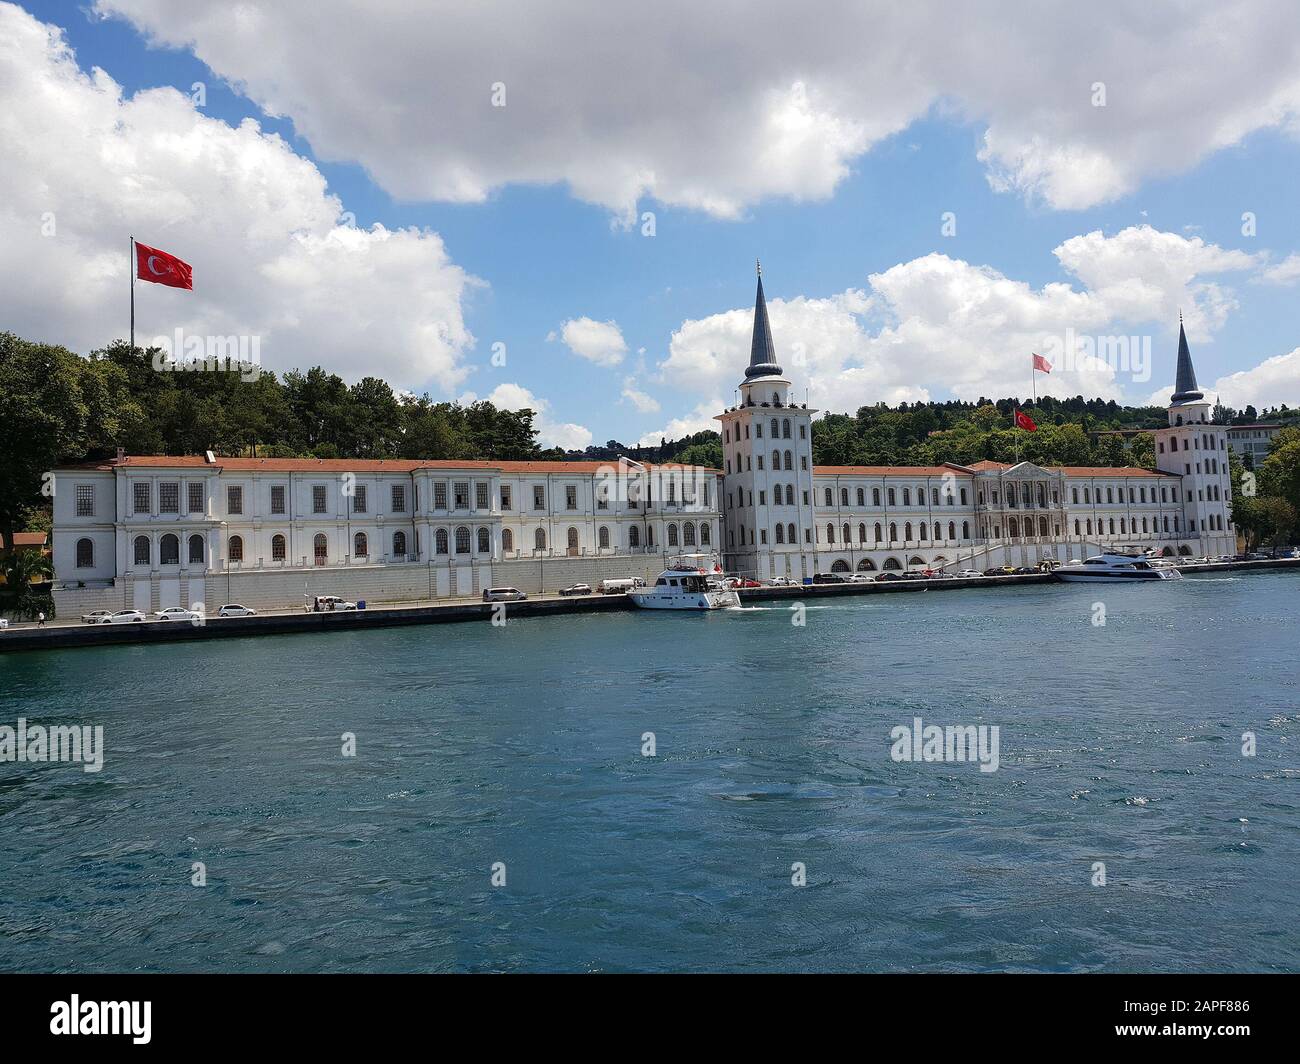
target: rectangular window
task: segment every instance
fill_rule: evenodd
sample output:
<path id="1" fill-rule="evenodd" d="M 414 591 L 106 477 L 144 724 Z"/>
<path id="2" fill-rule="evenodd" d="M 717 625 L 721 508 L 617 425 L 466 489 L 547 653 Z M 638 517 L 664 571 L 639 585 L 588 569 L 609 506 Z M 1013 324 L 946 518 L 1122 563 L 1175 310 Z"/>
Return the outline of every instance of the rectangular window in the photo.
<path id="1" fill-rule="evenodd" d="M 202 482 L 192 481 L 187 483 L 188 513 L 201 513 L 205 511 L 204 498 L 204 487 Z"/>
<path id="2" fill-rule="evenodd" d="M 511 487 L 507 485 L 502 485 L 500 489 L 501 501 L 501 509 L 504 511 L 510 511 L 512 508 L 512 498 Z"/>
<path id="3" fill-rule="evenodd" d="M 545 488 L 541 485 L 533 485 L 533 506 L 534 510 L 545 510 Z"/>
<path id="4" fill-rule="evenodd" d="M 436 482 L 434 485 L 434 510 L 446 511 L 448 498 L 447 485 L 445 482 Z"/>
<path id="5" fill-rule="evenodd" d="M 228 500 L 228 514 L 233 515 L 240 515 L 243 513 L 242 504 L 242 486 L 228 486 L 227 492 Z"/>
<path id="6" fill-rule="evenodd" d="M 271 513 L 274 515 L 284 515 L 286 512 L 285 499 L 285 487 L 282 485 L 273 485 L 270 490 L 271 494 Z"/>
<path id="7" fill-rule="evenodd" d="M 327 512 L 326 507 L 326 485 L 317 484 L 312 487 L 313 511 L 314 514 L 323 514 Z"/>
<path id="8" fill-rule="evenodd" d="M 475 486 L 476 505 L 476 509 L 481 510 L 489 510 L 489 499 L 488 484 L 484 482 L 477 482 Z"/>
<path id="9" fill-rule="evenodd" d="M 367 485 L 356 484 L 353 489 L 352 510 L 353 513 L 366 513 L 368 505 L 367 500 Z"/>
<path id="10" fill-rule="evenodd" d="M 458 482 L 454 484 L 454 501 L 456 510 L 465 510 L 469 508 L 469 488 L 467 482 Z"/>
<path id="11" fill-rule="evenodd" d="M 406 509 L 406 502 L 405 485 L 401 484 L 391 485 L 391 508 L 393 513 L 405 513 Z"/>
<path id="12" fill-rule="evenodd" d="M 572 511 L 577 509 L 577 490 L 575 485 L 565 485 L 566 510 Z"/>
<path id="13" fill-rule="evenodd" d="M 77 485 L 75 493 L 76 507 L 76 515 L 80 517 L 94 516 L 94 490 L 93 485 Z"/>
<path id="14" fill-rule="evenodd" d="M 148 482 L 138 481 L 133 484 L 133 514 L 149 514 L 151 509 L 151 486 Z"/>
<path id="15" fill-rule="evenodd" d="M 159 485 L 159 513 L 174 514 L 179 514 L 179 482 L 164 482 Z"/>

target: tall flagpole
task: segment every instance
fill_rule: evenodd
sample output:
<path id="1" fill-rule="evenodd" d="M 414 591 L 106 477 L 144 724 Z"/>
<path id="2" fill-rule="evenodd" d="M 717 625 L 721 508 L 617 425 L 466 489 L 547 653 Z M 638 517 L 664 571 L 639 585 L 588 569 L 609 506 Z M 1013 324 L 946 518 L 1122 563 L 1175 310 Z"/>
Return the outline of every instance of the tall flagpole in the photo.
<path id="1" fill-rule="evenodd" d="M 130 239 L 130 254 L 129 269 L 131 281 L 130 310 L 130 349 L 133 356 L 134 353 L 134 340 L 135 306 L 134 298 L 136 270 L 135 265 L 135 247 L 133 234 Z"/>

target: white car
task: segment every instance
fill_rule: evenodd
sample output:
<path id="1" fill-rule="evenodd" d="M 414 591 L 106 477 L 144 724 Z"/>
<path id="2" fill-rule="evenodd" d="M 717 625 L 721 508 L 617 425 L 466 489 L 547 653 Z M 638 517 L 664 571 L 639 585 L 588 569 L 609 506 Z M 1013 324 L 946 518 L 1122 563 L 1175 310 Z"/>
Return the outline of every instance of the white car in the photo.
<path id="1" fill-rule="evenodd" d="M 154 613 L 156 619 L 162 621 L 187 621 L 191 622 L 203 619 L 203 613 L 179 607 L 170 607 Z"/>
<path id="2" fill-rule="evenodd" d="M 81 616 L 81 620 L 85 623 L 94 624 L 108 623 L 113 615 L 111 611 L 103 610 L 97 610 Z"/>
<path id="3" fill-rule="evenodd" d="M 773 578 L 769 581 L 769 586 L 778 587 L 788 587 L 797 586 L 795 581 L 791 578 L 782 576 Z"/>
<path id="4" fill-rule="evenodd" d="M 316 596 L 306 607 L 307 612 L 322 612 L 353 611 L 357 609 L 357 603 L 348 601 L 336 596 Z"/>
<path id="5" fill-rule="evenodd" d="M 240 604 L 227 604 L 221 606 L 218 611 L 218 617 L 231 617 L 256 616 L 256 611 L 252 608 L 247 607 Z"/>
<path id="6" fill-rule="evenodd" d="M 954 576 L 958 578 L 970 578 L 981 577 L 983 574 L 979 571 L 972 569 L 963 569 L 956 572 Z"/>
<path id="7" fill-rule="evenodd" d="M 118 624 L 131 623 L 142 623 L 146 621 L 146 616 L 141 611 L 135 610 L 124 610 L 113 613 L 106 621 L 98 622 L 101 623 Z"/>
<path id="8" fill-rule="evenodd" d="M 514 587 L 497 587 L 485 589 L 483 595 L 483 601 L 519 601 L 526 600 L 526 594 Z"/>
<path id="9" fill-rule="evenodd" d="M 9 620 L 6 618 L 0 618 L 0 630 L 6 630 L 9 626 Z"/>
<path id="10" fill-rule="evenodd" d="M 867 572 L 856 572 L 848 577 L 848 583 L 868 583 L 874 581 L 874 575 Z"/>

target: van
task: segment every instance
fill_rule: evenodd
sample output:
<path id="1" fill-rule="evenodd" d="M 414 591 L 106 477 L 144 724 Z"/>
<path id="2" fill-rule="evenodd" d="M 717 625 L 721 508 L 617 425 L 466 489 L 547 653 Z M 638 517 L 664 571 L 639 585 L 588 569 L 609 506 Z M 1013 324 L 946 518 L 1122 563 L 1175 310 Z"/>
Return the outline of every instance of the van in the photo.
<path id="1" fill-rule="evenodd" d="M 514 587 L 496 587 L 483 590 L 483 598 L 484 602 L 497 601 L 519 601 L 526 600 L 526 594 Z"/>
<path id="2" fill-rule="evenodd" d="M 602 594 L 615 594 L 624 593 L 645 586 L 645 580 L 638 578 L 617 578 L 613 579 L 604 579 L 600 582 L 599 589 Z"/>
<path id="3" fill-rule="evenodd" d="M 324 595 L 326 596 L 315 596 L 305 607 L 307 612 L 321 612 L 352 611 L 357 609 L 357 604 L 335 596 Z"/>

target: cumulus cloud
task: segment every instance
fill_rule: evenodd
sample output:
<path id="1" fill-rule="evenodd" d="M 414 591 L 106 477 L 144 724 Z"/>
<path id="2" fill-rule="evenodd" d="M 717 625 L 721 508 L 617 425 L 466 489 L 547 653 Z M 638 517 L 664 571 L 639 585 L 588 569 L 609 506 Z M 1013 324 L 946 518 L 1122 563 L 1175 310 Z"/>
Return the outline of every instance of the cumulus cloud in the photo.
<path id="1" fill-rule="evenodd" d="M 288 116 L 322 159 L 357 161 L 397 198 L 480 202 L 504 184 L 565 182 L 577 196 L 631 219 L 641 197 L 733 218 L 764 197 L 815 199 L 829 195 L 863 152 L 936 109 L 983 128 L 982 158 L 993 184 L 1061 208 L 1082 208 L 1124 195 L 1149 176 L 1176 173 L 1259 129 L 1293 127 L 1300 112 L 1300 47 L 1291 0 L 1241 0 L 1231 6 L 1170 0 L 1116 0 L 1103 17 L 1071 0 L 961 5 L 942 0 L 889 4 L 820 0 L 808 5 L 662 0 L 651 19 L 633 0 L 563 0 L 525 5 L 499 0 L 433 7 L 413 1 L 370 6 L 362 17 L 350 0 L 317 0 L 312 4 L 243 4 L 234 10 L 202 0 L 96 0 L 97 11 L 125 18 L 158 43 L 188 48 L 271 114 Z"/>
<path id="2" fill-rule="evenodd" d="M 558 338 L 575 354 L 598 365 L 611 366 L 621 363 L 627 352 L 627 346 L 620 329 L 615 321 L 599 322 L 587 317 L 563 321 L 558 334 Z M 553 332 L 548 335 L 548 340 L 556 340 L 557 334 Z"/>
<path id="3" fill-rule="evenodd" d="M 646 433 L 639 441 L 638 446 L 645 447 L 654 447 L 660 445 L 661 439 L 674 440 L 706 430 L 718 431 L 718 423 L 713 418 L 725 408 L 722 398 L 718 396 L 698 404 L 692 411 L 682 416 L 672 419 L 660 430 Z"/>
<path id="4" fill-rule="evenodd" d="M 1283 260 L 1269 267 L 1262 272 L 1260 279 L 1265 283 L 1283 286 L 1293 285 L 1300 281 L 1300 254 L 1293 253 Z"/>
<path id="5" fill-rule="evenodd" d="M 660 411 L 660 403 L 654 398 L 637 387 L 637 379 L 633 376 L 629 376 L 624 379 L 622 397 L 632 403 L 638 412 L 645 413 L 654 413 Z"/>
<path id="6" fill-rule="evenodd" d="M 440 237 L 424 229 L 360 229 L 342 222 L 343 204 L 329 193 L 320 170 L 250 120 L 234 127 L 198 113 L 188 97 L 172 89 L 153 89 L 128 97 L 104 70 L 83 73 L 59 32 L 10 4 L 0 4 L 0 275 L 5 277 L 6 329 L 85 351 L 127 334 L 128 235 L 171 252 L 193 264 L 195 289 L 190 293 L 144 284 L 138 286 L 136 337 L 140 344 L 180 328 L 190 335 L 259 335 L 264 366 L 278 370 L 319 363 L 353 380 L 368 373 L 384 377 L 397 387 L 456 387 L 467 373 L 463 358 L 475 342 L 464 321 L 461 303 L 477 281 L 452 262 Z"/>
<path id="7" fill-rule="evenodd" d="M 1149 343 L 1151 360 L 1145 372 L 1172 375 L 1178 309 L 1184 308 L 1190 335 L 1212 336 L 1235 305 L 1230 291 L 1207 277 L 1256 268 L 1259 258 L 1141 225 L 1108 237 L 1097 231 L 1067 240 L 1053 251 L 1063 268 L 1082 283 L 1049 283 L 1037 289 L 993 269 L 933 253 L 869 276 L 869 287 L 818 298 L 769 299 L 769 313 L 779 360 L 798 391 L 806 385 L 811 406 L 849 412 L 864 404 L 922 400 L 952 396 L 970 400 L 1029 393 L 1031 351 L 1054 357 L 1054 373 L 1038 378 L 1039 394 L 1100 396 L 1123 400 L 1126 385 L 1143 383 L 1142 348 Z M 748 361 L 753 311 L 744 307 L 685 322 L 674 333 L 659 374 L 689 392 L 730 394 Z M 1131 344 L 1129 361 L 1115 358 L 1112 339 Z"/>
<path id="8" fill-rule="evenodd" d="M 557 422 L 550 417 L 550 403 L 518 383 L 502 383 L 484 398 L 498 408 L 515 411 L 527 408 L 535 412 L 533 423 L 538 432 L 538 443 L 543 447 L 558 447 L 568 450 L 582 450 L 592 443 L 592 432 L 580 424 Z M 460 397 L 461 402 L 467 404 L 475 402 L 479 397 L 474 393 L 469 391 Z"/>

